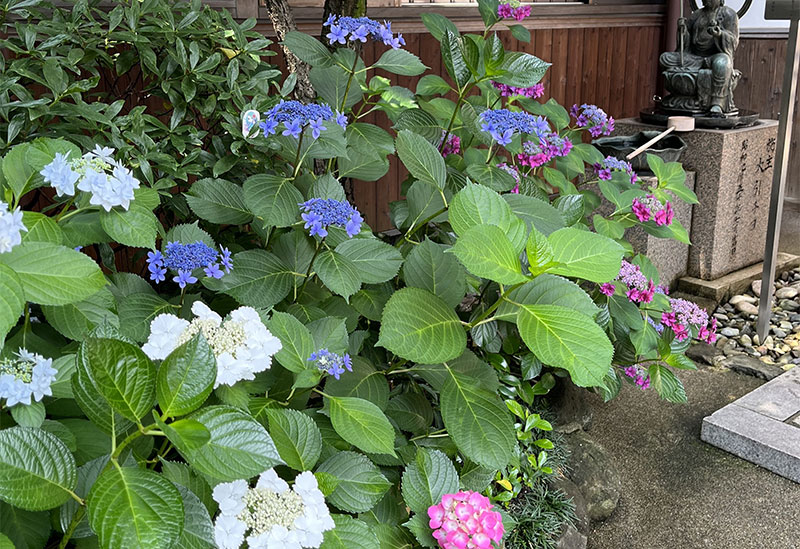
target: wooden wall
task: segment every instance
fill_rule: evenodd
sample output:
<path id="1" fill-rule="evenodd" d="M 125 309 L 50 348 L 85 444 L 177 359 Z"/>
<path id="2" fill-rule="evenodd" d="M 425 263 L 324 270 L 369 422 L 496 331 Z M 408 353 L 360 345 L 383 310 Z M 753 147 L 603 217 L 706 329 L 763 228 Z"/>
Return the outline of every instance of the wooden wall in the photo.
<path id="1" fill-rule="evenodd" d="M 779 114 L 783 80 L 783 76 L 787 45 L 787 34 L 767 35 L 743 36 L 736 53 L 735 66 L 744 74 L 735 93 L 735 102 L 739 108 L 756 111 L 764 118 L 777 119 Z M 795 104 L 795 113 L 789 167 L 787 175 L 786 201 L 795 205 L 800 205 L 800 151 L 797 146 L 800 141 L 800 100 Z"/>
<path id="2" fill-rule="evenodd" d="M 568 108 L 575 103 L 593 103 L 599 105 L 615 118 L 634 116 L 644 107 L 649 106 L 657 90 L 658 56 L 663 48 L 663 10 L 656 6 L 639 15 L 630 13 L 608 18 L 577 17 L 553 20 L 552 28 L 542 28 L 542 19 L 531 21 L 532 41 L 526 44 L 517 40 L 507 31 L 500 34 L 506 49 L 529 52 L 553 64 L 543 82 L 545 86 L 545 100 L 552 97 Z M 400 199 L 400 187 L 408 172 L 393 158 L 388 174 L 376 182 L 354 182 L 354 196 L 358 207 L 375 230 L 384 230 L 390 228 L 388 203 Z M 438 42 L 417 22 L 405 17 L 400 24 L 393 24 L 393 29 L 401 29 L 407 42 L 406 48 L 420 57 L 433 73 L 448 78 L 442 64 Z M 366 64 L 374 63 L 386 47 L 382 45 L 368 44 L 362 52 Z M 418 77 L 402 77 L 392 76 L 393 81 L 414 91 Z M 390 124 L 383 113 L 378 113 L 366 121 L 388 128 Z M 472 27 L 467 20 L 458 26 Z M 598 9 L 593 6 L 582 6 L 581 9 Z"/>

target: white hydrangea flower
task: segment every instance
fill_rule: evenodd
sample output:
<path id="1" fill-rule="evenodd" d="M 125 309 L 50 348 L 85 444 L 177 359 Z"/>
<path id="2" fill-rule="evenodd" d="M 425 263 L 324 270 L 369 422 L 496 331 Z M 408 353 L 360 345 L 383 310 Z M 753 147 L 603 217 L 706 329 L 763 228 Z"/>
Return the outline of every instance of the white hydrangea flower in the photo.
<path id="1" fill-rule="evenodd" d="M 15 246 L 21 244 L 21 232 L 29 230 L 23 224 L 23 215 L 19 207 L 15 208 L 13 211 L 9 211 L 8 206 L 5 202 L 0 201 L 0 254 L 8 252 Z"/>
<path id="2" fill-rule="evenodd" d="M 43 177 L 44 181 L 53 187 L 59 197 L 64 195 L 73 196 L 75 193 L 75 184 L 80 177 L 80 174 L 73 170 L 71 164 L 68 160 L 69 154 L 56 153 L 55 159 L 41 170 L 40 173 Z"/>
<path id="3" fill-rule="evenodd" d="M 113 157 L 115 150 L 114 148 L 106 147 L 102 147 L 96 144 L 94 150 L 87 152 L 84 156 L 85 159 L 90 160 L 96 158 L 102 162 L 109 164 L 113 164 L 115 161 Z"/>
<path id="4" fill-rule="evenodd" d="M 32 400 L 41 401 L 43 397 L 52 395 L 51 385 L 58 371 L 52 367 L 52 359 L 46 358 L 41 355 L 29 352 L 21 347 L 16 354 L 17 358 L 0 360 L 0 398 L 6 398 L 6 406 L 10 407 L 19 404 L 30 405 Z"/>
<path id="5" fill-rule="evenodd" d="M 152 359 L 164 359 L 176 348 L 189 340 L 198 333 L 202 333 L 215 355 L 217 364 L 217 375 L 214 387 L 221 385 L 233 385 L 239 381 L 254 379 L 256 373 L 266 370 L 271 366 L 271 357 L 281 349 L 281 341 L 271 334 L 261 320 L 256 310 L 250 307 L 241 307 L 231 312 L 228 319 L 224 319 L 199 300 L 191 306 L 195 317 L 190 323 L 173 315 L 161 314 L 152 321 L 150 337 L 141 349 Z"/>
<path id="6" fill-rule="evenodd" d="M 334 528 L 334 523 L 312 473 L 304 472 L 297 476 L 292 488 L 271 469 L 261 474 L 254 488 L 248 488 L 244 480 L 217 485 L 212 495 L 219 504 L 220 512 L 215 521 L 215 534 L 218 545 L 224 549 L 241 543 L 245 533 L 248 549 L 312 549 L 320 546 L 325 532 Z"/>

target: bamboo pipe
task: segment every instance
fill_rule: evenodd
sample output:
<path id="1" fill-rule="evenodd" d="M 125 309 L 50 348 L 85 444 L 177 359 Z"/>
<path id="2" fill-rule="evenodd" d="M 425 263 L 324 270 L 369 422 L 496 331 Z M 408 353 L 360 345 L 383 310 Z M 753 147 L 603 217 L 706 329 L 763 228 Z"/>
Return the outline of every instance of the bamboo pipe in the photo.
<path id="1" fill-rule="evenodd" d="M 668 117 L 668 129 L 662 132 L 645 143 L 627 155 L 625 159 L 630 160 L 646 150 L 651 146 L 665 137 L 673 131 L 684 132 L 688 132 L 694 130 L 695 126 L 695 121 L 693 117 L 681 116 Z"/>

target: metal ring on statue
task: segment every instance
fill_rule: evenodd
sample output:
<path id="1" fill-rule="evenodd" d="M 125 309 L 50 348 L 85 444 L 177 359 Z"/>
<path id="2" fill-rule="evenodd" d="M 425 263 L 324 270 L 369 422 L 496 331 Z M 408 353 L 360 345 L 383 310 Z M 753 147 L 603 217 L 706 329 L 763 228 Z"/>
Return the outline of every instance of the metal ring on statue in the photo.
<path id="1" fill-rule="evenodd" d="M 740 19 L 745 15 L 751 6 L 753 0 L 745 0 L 742 6 L 737 12 L 737 17 Z M 697 3 L 697 0 L 689 0 L 690 6 L 693 12 L 700 9 Z"/>

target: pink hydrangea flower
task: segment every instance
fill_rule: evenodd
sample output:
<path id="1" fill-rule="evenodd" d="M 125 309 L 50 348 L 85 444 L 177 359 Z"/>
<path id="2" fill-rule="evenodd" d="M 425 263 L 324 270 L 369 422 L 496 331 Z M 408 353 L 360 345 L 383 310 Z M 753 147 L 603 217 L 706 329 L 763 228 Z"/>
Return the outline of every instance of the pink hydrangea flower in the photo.
<path id="1" fill-rule="evenodd" d="M 610 296 L 614 295 L 615 289 L 615 285 L 610 283 L 605 283 L 600 286 L 600 292 L 605 295 L 610 297 Z"/>
<path id="2" fill-rule="evenodd" d="M 637 364 L 626 367 L 623 371 L 625 375 L 633 380 L 635 384 L 645 391 L 650 385 L 650 379 L 647 370 L 638 364 Z"/>
<path id="3" fill-rule="evenodd" d="M 451 154 L 459 154 L 461 142 L 459 137 L 453 134 L 449 134 L 446 142 L 442 148 L 441 156 L 446 157 Z M 443 134 L 442 138 L 445 136 Z"/>
<path id="4" fill-rule="evenodd" d="M 442 549 L 491 549 L 493 540 L 498 545 L 504 534 L 504 530 L 501 513 L 492 510 L 493 506 L 488 498 L 477 492 L 461 491 L 453 494 L 445 494 L 440 503 L 430 506 L 428 510 L 429 525 L 433 530 L 433 535 Z"/>
<path id="5" fill-rule="evenodd" d="M 634 198 L 632 204 L 632 210 L 635 215 L 640 222 L 646 222 L 650 220 L 651 213 L 648 207 L 642 202 L 638 198 Z"/>
<path id="6" fill-rule="evenodd" d="M 664 208 L 654 213 L 654 220 L 656 225 L 660 226 L 671 225 L 674 215 L 671 205 L 668 201 L 664 207 Z"/>

